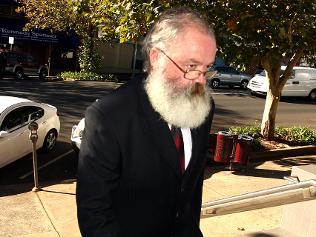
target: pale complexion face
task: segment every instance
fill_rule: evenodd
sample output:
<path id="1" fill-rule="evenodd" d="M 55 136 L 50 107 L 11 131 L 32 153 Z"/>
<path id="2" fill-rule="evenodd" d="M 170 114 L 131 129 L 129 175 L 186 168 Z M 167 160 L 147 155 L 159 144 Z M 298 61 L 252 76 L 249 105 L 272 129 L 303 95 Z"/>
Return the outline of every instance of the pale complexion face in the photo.
<path id="1" fill-rule="evenodd" d="M 199 70 L 202 72 L 206 72 L 209 67 L 213 64 L 215 60 L 216 50 L 216 43 L 215 39 L 195 28 L 191 26 L 189 27 L 176 38 L 170 45 L 171 45 L 168 50 L 164 52 L 184 70 Z M 164 73 L 164 77 L 168 82 L 172 84 L 176 91 L 181 91 L 187 88 L 194 86 L 195 83 L 197 83 L 204 86 L 206 83 L 205 75 L 202 74 L 197 78 L 193 80 L 189 80 L 184 77 L 184 73 L 170 60 L 166 59 L 165 69 Z M 150 59 L 153 71 L 159 66 L 159 64 L 157 59 L 160 52 L 159 49 L 153 48 L 150 52 Z"/>

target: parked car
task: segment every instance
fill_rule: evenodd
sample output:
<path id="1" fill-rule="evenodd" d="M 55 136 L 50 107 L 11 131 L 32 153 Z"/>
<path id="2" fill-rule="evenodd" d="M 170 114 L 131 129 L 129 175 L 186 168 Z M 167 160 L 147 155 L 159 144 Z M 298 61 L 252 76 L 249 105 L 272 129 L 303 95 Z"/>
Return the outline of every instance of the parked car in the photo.
<path id="1" fill-rule="evenodd" d="M 309 97 L 312 101 L 316 101 L 316 68 L 304 67 L 294 67 L 292 74 L 284 86 L 282 92 L 281 96 L 286 96 Z M 249 88 L 252 94 L 261 94 L 265 95 L 267 92 L 269 87 L 269 83 L 268 78 L 267 79 L 264 71 L 262 73 L 255 75 L 250 81 L 248 85 L 248 90 Z M 286 66 L 282 66 L 280 70 L 285 72 Z"/>
<path id="2" fill-rule="evenodd" d="M 16 79 L 23 79 L 27 76 L 37 76 L 41 79 L 44 79 L 48 74 L 48 69 L 47 65 L 45 65 L 38 63 L 32 55 L 27 54 L 23 54 L 16 52 L 5 52 L 5 73 L 11 74 L 15 76 Z"/>
<path id="3" fill-rule="evenodd" d="M 72 128 L 71 136 L 71 140 L 72 146 L 74 150 L 77 154 L 79 153 L 82 137 L 83 132 L 85 124 L 85 120 L 84 118 L 79 121 L 78 125 L 74 125 Z"/>
<path id="4" fill-rule="evenodd" d="M 217 74 L 213 77 L 212 78 L 208 78 L 207 73 L 206 76 L 207 82 L 210 87 L 214 89 L 220 87 L 218 86 L 226 85 L 230 87 L 231 88 L 234 86 L 238 86 L 242 88 L 242 89 L 246 89 L 248 83 L 251 78 L 251 76 L 246 74 L 241 73 L 232 67 L 228 66 L 216 66 L 209 69 L 210 70 L 216 70 Z"/>
<path id="5" fill-rule="evenodd" d="M 29 137 L 30 133 L 28 126 L 31 121 L 35 121 L 38 125 L 37 135 L 38 133 L 37 148 L 46 151 L 50 151 L 54 148 L 60 128 L 60 122 L 56 107 L 48 104 L 38 103 L 27 99 L 9 96 L 0 96 L 0 168 L 32 152 L 32 144 Z"/>
<path id="6" fill-rule="evenodd" d="M 85 118 L 82 118 L 77 125 L 73 125 L 71 135 L 71 143 L 74 150 L 77 154 L 79 153 L 82 139 L 83 132 L 85 127 Z M 100 99 L 96 99 L 96 103 L 98 100 Z"/>

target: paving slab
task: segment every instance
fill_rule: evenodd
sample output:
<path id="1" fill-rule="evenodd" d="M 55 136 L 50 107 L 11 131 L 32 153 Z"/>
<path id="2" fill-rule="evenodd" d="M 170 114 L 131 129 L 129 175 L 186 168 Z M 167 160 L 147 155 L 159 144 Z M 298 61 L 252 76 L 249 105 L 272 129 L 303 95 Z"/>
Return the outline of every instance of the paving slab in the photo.
<path id="1" fill-rule="evenodd" d="M 316 155 L 286 158 L 281 160 L 268 161 L 250 164 L 247 171 L 231 171 L 226 168 L 226 170 L 221 167 L 214 168 L 210 167 L 205 172 L 206 179 L 204 180 L 203 197 L 203 202 L 213 201 L 219 199 L 256 191 L 288 184 L 290 183 L 282 177 L 289 176 L 293 165 L 298 165 L 315 164 L 316 160 Z M 248 232 L 257 232 L 258 236 L 262 236 L 259 231 L 265 231 L 265 233 L 274 233 L 274 237 L 287 236 L 284 231 L 279 230 L 282 218 L 283 206 L 277 206 L 244 212 L 205 218 L 201 219 L 201 227 L 204 237 L 217 237 L 244 236 L 241 234 Z M 219 172 L 215 171 L 219 168 Z"/>
<path id="2" fill-rule="evenodd" d="M 75 196 L 76 184 L 76 180 L 67 180 L 63 182 L 50 184 L 45 184 L 41 191 L 35 193 L 29 188 L 22 187 L 18 185 L 7 187 L 0 187 L 0 237 L 81 237 L 77 221 Z M 211 201 L 223 198 L 287 184 L 290 183 L 282 177 L 290 175 L 292 166 L 311 164 L 316 164 L 316 155 L 308 155 L 310 156 L 294 157 L 270 161 L 263 161 L 255 163 L 251 163 L 246 171 L 230 171 L 227 167 L 219 166 L 213 166 L 205 169 L 205 178 L 203 190 L 203 202 Z M 205 237 L 224 237 L 243 236 L 249 232 L 258 233 L 258 237 L 262 233 L 271 233 L 270 236 L 279 237 L 287 235 L 279 235 L 278 229 L 280 225 L 283 206 L 279 206 L 256 210 L 201 219 L 201 229 Z M 17 189 L 21 191 L 10 191 L 10 189 Z"/>
<path id="3" fill-rule="evenodd" d="M 0 237 L 23 236 L 48 236 L 52 234 L 51 236 L 56 236 L 54 229 L 36 193 L 32 192 L 25 192 L 27 193 L 16 194 L 18 195 L 4 196 L 0 197 Z"/>
<path id="4" fill-rule="evenodd" d="M 78 225 L 77 218 L 76 205 L 75 194 L 76 184 L 75 180 L 67 180 L 61 183 L 45 187 L 38 194 L 43 204 L 46 211 L 54 224 L 54 226 L 60 235 L 66 237 L 77 237 L 81 236 Z"/>

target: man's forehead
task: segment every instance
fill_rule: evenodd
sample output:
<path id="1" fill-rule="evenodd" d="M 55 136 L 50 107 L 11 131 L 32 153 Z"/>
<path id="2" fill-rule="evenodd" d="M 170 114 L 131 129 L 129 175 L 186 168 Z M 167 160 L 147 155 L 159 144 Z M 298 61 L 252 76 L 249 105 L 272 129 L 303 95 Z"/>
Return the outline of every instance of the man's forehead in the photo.
<path id="1" fill-rule="evenodd" d="M 217 50 L 216 45 L 216 43 L 214 39 L 210 37 L 206 37 L 198 38 L 200 37 L 195 37 L 192 39 L 183 39 L 179 38 L 172 44 L 170 44 L 169 49 L 170 53 L 174 57 L 176 57 L 180 59 L 184 59 L 194 63 L 194 62 L 199 63 L 205 59 L 209 58 L 210 63 L 211 63 L 214 53 L 215 55 Z"/>

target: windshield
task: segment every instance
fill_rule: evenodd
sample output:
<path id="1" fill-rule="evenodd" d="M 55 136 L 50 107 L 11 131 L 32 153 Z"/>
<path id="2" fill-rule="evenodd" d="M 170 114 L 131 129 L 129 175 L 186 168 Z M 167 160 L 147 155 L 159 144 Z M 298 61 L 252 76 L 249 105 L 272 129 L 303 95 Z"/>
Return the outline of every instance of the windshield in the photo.
<path id="1" fill-rule="evenodd" d="M 266 74 L 264 70 L 258 75 L 265 76 L 266 76 Z"/>

